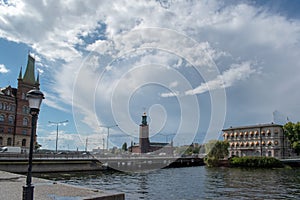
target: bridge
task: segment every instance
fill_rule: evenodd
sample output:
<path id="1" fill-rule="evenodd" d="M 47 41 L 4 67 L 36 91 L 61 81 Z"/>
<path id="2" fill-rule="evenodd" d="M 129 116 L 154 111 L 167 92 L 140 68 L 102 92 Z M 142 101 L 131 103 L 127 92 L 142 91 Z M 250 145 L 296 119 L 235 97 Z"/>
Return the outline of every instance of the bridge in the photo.
<path id="1" fill-rule="evenodd" d="M 118 156 L 108 157 L 97 155 L 99 156 L 93 156 L 88 154 L 84 155 L 78 154 L 62 155 L 40 154 L 34 154 L 33 159 L 33 172 L 53 172 L 88 171 L 92 171 L 109 169 L 113 169 L 121 171 L 139 171 L 152 170 L 161 168 L 174 167 L 184 167 L 197 166 L 204 165 L 203 159 L 195 157 L 179 158 L 178 157 L 164 156 L 154 157 L 156 156 Z M 0 170 L 18 173 L 26 173 L 27 169 L 28 159 L 26 155 L 22 154 L 5 154 L 7 155 L 0 154 Z"/>

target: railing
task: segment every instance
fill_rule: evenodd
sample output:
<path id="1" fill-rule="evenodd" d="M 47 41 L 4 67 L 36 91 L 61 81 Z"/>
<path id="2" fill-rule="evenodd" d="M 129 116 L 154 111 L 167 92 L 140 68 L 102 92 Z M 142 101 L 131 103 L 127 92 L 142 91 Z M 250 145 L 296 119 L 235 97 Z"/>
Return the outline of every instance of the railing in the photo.
<path id="1" fill-rule="evenodd" d="M 89 154 L 33 154 L 33 159 L 91 159 L 95 158 L 91 155 Z M 17 154 L 11 153 L 0 153 L 0 160 L 3 159 L 28 159 L 28 154 L 26 153 L 21 153 Z"/>

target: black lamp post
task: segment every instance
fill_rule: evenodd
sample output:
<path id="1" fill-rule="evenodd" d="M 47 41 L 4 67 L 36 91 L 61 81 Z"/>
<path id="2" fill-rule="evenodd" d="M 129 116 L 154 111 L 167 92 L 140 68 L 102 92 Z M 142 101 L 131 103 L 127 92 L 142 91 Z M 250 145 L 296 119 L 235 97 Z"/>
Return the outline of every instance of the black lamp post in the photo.
<path id="1" fill-rule="evenodd" d="M 35 89 L 31 89 L 27 94 L 27 98 L 29 103 L 30 111 L 31 116 L 32 114 L 32 126 L 30 138 L 29 160 L 28 163 L 28 169 L 26 181 L 26 186 L 23 186 L 23 200 L 33 200 L 34 186 L 31 184 L 32 180 L 32 166 L 33 148 L 34 138 L 36 127 L 38 114 L 39 112 L 41 103 L 44 98 L 44 97 L 43 93 L 39 90 Z"/>

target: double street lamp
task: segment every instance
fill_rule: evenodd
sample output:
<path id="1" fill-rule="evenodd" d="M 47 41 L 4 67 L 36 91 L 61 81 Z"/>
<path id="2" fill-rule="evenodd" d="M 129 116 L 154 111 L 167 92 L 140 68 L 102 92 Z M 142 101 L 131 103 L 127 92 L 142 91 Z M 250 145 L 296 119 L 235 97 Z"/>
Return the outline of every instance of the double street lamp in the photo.
<path id="1" fill-rule="evenodd" d="M 31 184 L 32 180 L 32 159 L 33 155 L 34 137 L 35 136 L 37 120 L 40 108 L 41 103 L 44 98 L 44 94 L 39 90 L 37 89 L 33 89 L 28 92 L 26 96 L 27 98 L 29 103 L 30 113 L 32 116 L 31 130 L 30 141 L 29 155 L 28 164 L 28 170 L 26 180 L 26 186 L 23 186 L 23 200 L 33 200 L 34 186 Z"/>
<path id="2" fill-rule="evenodd" d="M 57 127 L 56 131 L 57 129 L 56 137 L 56 150 L 55 151 L 57 155 L 58 151 L 57 153 L 58 149 L 57 150 L 58 145 L 58 127 L 60 125 L 68 122 L 68 120 L 64 120 L 66 121 L 54 122 L 50 121 L 47 123 L 54 124 L 57 126 Z"/>
<path id="3" fill-rule="evenodd" d="M 114 127 L 118 127 L 118 125 L 116 124 L 114 125 L 108 126 L 100 125 L 100 127 L 108 128 L 107 129 L 107 139 L 106 144 L 107 142 L 106 147 L 108 151 L 109 147 L 108 149 L 109 134 L 109 129 Z"/>

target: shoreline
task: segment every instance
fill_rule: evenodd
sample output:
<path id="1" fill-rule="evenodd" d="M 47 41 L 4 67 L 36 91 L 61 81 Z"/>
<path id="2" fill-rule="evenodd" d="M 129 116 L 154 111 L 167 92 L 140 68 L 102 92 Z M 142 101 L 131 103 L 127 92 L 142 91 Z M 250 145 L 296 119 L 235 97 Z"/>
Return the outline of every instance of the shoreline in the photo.
<path id="1" fill-rule="evenodd" d="M 46 180 L 47 179 L 33 177 L 34 195 L 34 200 L 48 200 L 59 199 L 94 200 L 125 200 L 125 193 L 116 193 L 108 192 L 100 190 L 90 189 L 83 187 L 75 186 L 67 184 L 61 183 L 57 183 L 56 181 Z M 0 171 L 0 181 L 1 195 L 1 199 L 6 200 L 17 200 L 22 199 L 22 190 L 25 185 L 26 176 L 24 175 L 16 174 L 8 172 Z"/>

